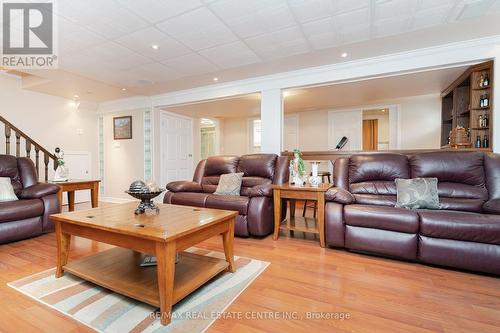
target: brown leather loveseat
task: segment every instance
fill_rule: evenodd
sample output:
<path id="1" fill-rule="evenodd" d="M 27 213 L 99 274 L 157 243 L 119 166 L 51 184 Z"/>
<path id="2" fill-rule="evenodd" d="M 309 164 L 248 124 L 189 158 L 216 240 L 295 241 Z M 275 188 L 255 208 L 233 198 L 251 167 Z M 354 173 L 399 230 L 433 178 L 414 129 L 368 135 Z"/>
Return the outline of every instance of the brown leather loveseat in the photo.
<path id="1" fill-rule="evenodd" d="M 196 168 L 194 176 L 192 181 L 178 181 L 167 184 L 167 192 L 164 198 L 164 203 L 220 209 L 239 211 L 235 227 L 235 234 L 239 236 L 264 236 L 269 234 L 273 231 L 274 217 L 274 208 L 271 184 L 283 184 L 288 181 L 288 159 L 274 154 L 250 154 L 241 156 L 216 156 L 200 161 Z M 244 172 L 240 196 L 214 195 L 221 174 Z"/>
<path id="2" fill-rule="evenodd" d="M 49 219 L 50 214 L 58 213 L 60 210 L 59 202 L 57 198 L 57 193 L 60 187 L 54 184 L 38 183 L 37 173 L 33 161 L 28 158 L 18 158 L 8 155 L 0 155 L 0 177 L 10 177 L 15 193 L 19 200 L 4 202 L 0 202 L 0 244 L 36 236 L 54 230 L 53 224 Z"/>
<path id="3" fill-rule="evenodd" d="M 334 168 L 334 179 L 336 187 L 326 192 L 325 223 L 326 240 L 328 245 L 426 263 L 497 274 L 500 274 L 500 155 L 477 152 L 428 152 L 410 156 L 386 153 L 362 154 L 336 160 Z M 420 177 L 438 177 L 438 192 L 441 206 L 440 210 L 410 210 L 396 207 L 396 187 L 394 182 L 395 178 L 417 178 Z"/>

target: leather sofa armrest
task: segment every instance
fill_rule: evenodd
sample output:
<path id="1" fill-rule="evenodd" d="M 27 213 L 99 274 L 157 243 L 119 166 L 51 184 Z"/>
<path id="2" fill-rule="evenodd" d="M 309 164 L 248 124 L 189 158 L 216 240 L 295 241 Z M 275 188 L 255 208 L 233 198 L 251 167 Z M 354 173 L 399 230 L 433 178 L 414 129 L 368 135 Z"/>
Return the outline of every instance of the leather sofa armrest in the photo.
<path id="1" fill-rule="evenodd" d="M 341 204 L 353 204 L 355 201 L 355 197 L 348 191 L 344 189 L 336 187 L 331 187 L 331 188 L 326 191 L 328 192 L 325 192 L 325 201 L 335 202 Z"/>
<path id="2" fill-rule="evenodd" d="M 202 188 L 200 184 L 196 182 L 192 181 L 174 181 L 176 182 L 172 182 L 168 183 L 166 187 L 168 191 L 175 192 L 202 192 Z"/>
<path id="3" fill-rule="evenodd" d="M 272 185 L 268 184 L 264 184 L 262 185 L 257 185 L 249 189 L 248 193 L 248 197 L 273 197 L 273 192 Z"/>
<path id="4" fill-rule="evenodd" d="M 498 199 L 493 199 L 485 202 L 483 205 L 483 210 L 485 213 L 494 214 L 500 214 L 500 198 L 496 198 Z"/>
<path id="5" fill-rule="evenodd" d="M 23 189 L 20 193 L 19 196 L 20 199 L 39 199 L 45 196 L 58 193 L 58 192 L 60 188 L 59 186 L 55 184 L 45 183 L 38 183 Z"/>

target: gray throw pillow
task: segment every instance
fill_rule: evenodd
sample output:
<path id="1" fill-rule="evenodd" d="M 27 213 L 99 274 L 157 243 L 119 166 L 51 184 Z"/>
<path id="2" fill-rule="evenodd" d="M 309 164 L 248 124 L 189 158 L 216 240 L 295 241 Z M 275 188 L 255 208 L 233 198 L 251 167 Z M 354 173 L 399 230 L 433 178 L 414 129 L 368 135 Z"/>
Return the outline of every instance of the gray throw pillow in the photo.
<path id="1" fill-rule="evenodd" d="M 412 179 L 397 179 L 395 180 L 397 191 L 397 202 L 396 207 L 411 209 L 440 209 L 438 190 L 437 186 L 438 182 L 437 178 L 416 178 Z"/>
<path id="2" fill-rule="evenodd" d="M 232 173 L 228 174 L 224 174 L 220 176 L 219 182 L 216 190 L 213 194 L 220 195 L 228 195 L 239 196 L 241 188 L 242 180 L 244 173 Z"/>
<path id="3" fill-rule="evenodd" d="M 18 200 L 17 196 L 15 194 L 11 181 L 10 177 L 0 177 L 0 202 L 13 201 Z"/>

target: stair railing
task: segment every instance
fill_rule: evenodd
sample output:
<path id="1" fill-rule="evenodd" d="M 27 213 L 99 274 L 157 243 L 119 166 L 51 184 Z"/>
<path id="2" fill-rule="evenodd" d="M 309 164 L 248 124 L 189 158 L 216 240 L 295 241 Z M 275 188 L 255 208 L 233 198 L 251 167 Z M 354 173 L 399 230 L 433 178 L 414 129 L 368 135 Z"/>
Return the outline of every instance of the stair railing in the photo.
<path id="1" fill-rule="evenodd" d="M 12 155 L 17 157 L 21 157 L 21 139 L 25 139 L 25 157 L 31 158 L 31 153 L 33 148 L 35 155 L 35 164 L 37 175 L 40 181 L 40 156 L 43 155 L 44 181 L 47 182 L 49 174 L 49 165 L 52 159 L 54 171 L 57 167 L 57 157 L 44 148 L 15 126 L 4 118 L 5 117 L 0 116 L 0 122 L 4 124 L 5 130 L 5 155 Z M 11 139 L 15 139 L 15 156 L 11 151 Z"/>

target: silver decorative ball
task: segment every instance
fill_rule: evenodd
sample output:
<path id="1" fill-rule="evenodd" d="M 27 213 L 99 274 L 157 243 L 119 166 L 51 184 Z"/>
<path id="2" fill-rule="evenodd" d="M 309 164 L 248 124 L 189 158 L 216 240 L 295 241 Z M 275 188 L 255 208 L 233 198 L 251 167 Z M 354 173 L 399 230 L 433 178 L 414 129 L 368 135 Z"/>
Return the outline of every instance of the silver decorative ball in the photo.
<path id="1" fill-rule="evenodd" d="M 145 183 L 144 182 L 140 180 L 136 180 L 130 185 L 129 190 L 131 192 L 143 192 L 147 191 L 147 187 Z"/>

